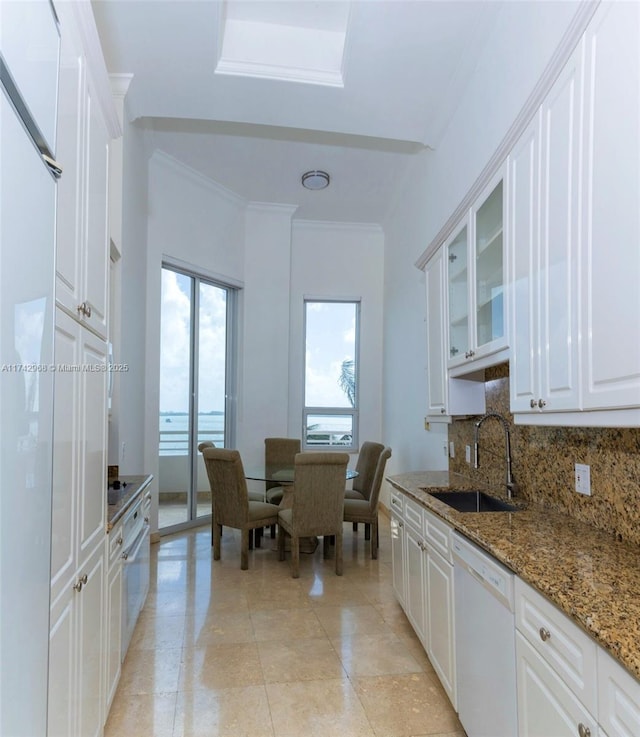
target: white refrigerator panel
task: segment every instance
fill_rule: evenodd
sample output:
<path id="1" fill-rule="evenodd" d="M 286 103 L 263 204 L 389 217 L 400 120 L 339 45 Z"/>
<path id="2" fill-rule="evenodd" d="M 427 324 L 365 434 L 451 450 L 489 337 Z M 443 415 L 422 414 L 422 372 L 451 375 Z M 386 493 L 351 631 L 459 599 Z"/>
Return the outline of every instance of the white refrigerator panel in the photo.
<path id="1" fill-rule="evenodd" d="M 55 207 L 55 182 L 1 87 L 0 92 L 0 582 L 0 734 L 4 737 L 32 737 L 46 734 L 50 564 L 53 378 Z"/>

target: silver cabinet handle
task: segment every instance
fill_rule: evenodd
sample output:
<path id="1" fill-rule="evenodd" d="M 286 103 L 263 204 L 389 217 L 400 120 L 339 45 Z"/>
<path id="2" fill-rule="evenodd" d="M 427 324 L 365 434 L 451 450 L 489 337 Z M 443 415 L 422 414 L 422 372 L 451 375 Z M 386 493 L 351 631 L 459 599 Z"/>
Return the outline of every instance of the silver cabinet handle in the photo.
<path id="1" fill-rule="evenodd" d="M 535 399 L 531 399 L 530 402 L 530 407 L 532 408 L 536 408 L 534 407 L 538 406 L 538 402 Z"/>
<path id="2" fill-rule="evenodd" d="M 87 574 L 84 574 L 83 576 L 79 578 L 77 582 L 73 585 L 73 589 L 77 592 L 81 591 L 84 585 L 86 585 L 88 578 Z"/>
<path id="3" fill-rule="evenodd" d="M 404 527 L 404 523 L 403 522 L 399 522 L 398 524 L 399 528 L 403 528 Z"/>
<path id="4" fill-rule="evenodd" d="M 578 733 L 579 737 L 591 737 L 591 730 L 582 723 L 579 723 L 578 728 Z"/>
<path id="5" fill-rule="evenodd" d="M 549 640 L 551 638 L 551 634 L 546 628 L 542 627 L 541 627 L 539 631 L 540 638 L 545 642 Z"/>
<path id="6" fill-rule="evenodd" d="M 121 536 L 120 535 L 116 541 L 116 543 L 119 547 L 120 546 L 123 544 L 123 537 Z"/>
<path id="7" fill-rule="evenodd" d="M 440 412 L 441 414 L 445 414 L 446 412 L 445 408 L 441 408 Z"/>
<path id="8" fill-rule="evenodd" d="M 538 404 L 539 408 L 541 408 L 541 409 L 547 405 L 546 401 L 542 399 L 539 399 Z"/>

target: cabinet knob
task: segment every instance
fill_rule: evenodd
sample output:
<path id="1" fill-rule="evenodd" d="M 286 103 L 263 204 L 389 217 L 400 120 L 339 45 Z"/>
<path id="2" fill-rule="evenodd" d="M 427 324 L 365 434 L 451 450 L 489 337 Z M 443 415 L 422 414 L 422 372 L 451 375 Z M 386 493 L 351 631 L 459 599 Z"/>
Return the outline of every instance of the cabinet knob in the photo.
<path id="1" fill-rule="evenodd" d="M 579 737 L 591 737 L 591 730 L 582 723 L 579 723 L 578 728 L 578 733 Z"/>
<path id="2" fill-rule="evenodd" d="M 87 317 L 91 317 L 92 311 L 91 305 L 86 301 L 77 306 L 77 312 Z"/>
<path id="3" fill-rule="evenodd" d="M 121 536 L 120 535 L 116 541 L 116 543 L 119 547 L 120 546 L 123 544 L 123 537 Z"/>
<path id="4" fill-rule="evenodd" d="M 538 406 L 538 402 L 535 399 L 531 399 L 530 402 L 530 407 L 532 408 L 536 408 L 534 407 Z"/>
<path id="5" fill-rule="evenodd" d="M 546 401 L 542 399 L 539 399 L 538 401 L 538 405 L 541 409 L 547 405 Z"/>
<path id="6" fill-rule="evenodd" d="M 549 640 L 551 638 L 551 634 L 546 628 L 542 627 L 541 627 L 539 631 L 540 638 L 545 642 Z"/>
<path id="7" fill-rule="evenodd" d="M 441 408 L 440 412 L 441 414 L 445 414 L 446 412 L 445 408 Z"/>
<path id="8" fill-rule="evenodd" d="M 73 586 L 74 590 L 79 593 L 87 582 L 89 577 L 85 574 L 80 578 L 78 580 Z"/>

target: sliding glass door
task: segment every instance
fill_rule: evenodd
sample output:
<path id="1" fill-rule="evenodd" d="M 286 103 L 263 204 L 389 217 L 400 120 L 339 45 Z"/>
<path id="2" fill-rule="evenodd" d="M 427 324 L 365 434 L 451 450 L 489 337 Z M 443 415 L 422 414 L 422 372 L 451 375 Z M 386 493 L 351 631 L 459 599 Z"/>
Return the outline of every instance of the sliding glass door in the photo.
<path id="1" fill-rule="evenodd" d="M 204 441 L 212 442 L 218 447 L 232 447 L 234 420 L 231 399 L 235 393 L 232 380 L 233 332 L 236 290 L 226 285 L 218 284 L 199 275 L 165 265 L 162 270 L 159 447 L 159 527 L 162 534 L 203 523 L 211 513 L 211 500 L 207 476 L 197 445 Z"/>

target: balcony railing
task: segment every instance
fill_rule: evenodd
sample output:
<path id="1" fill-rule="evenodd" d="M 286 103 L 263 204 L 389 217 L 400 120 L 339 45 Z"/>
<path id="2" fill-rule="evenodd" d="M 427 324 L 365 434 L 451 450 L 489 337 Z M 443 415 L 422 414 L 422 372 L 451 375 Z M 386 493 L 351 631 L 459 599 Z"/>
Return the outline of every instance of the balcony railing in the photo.
<path id="1" fill-rule="evenodd" d="M 189 436 L 187 430 L 160 430 L 159 443 L 159 456 L 184 456 L 188 455 L 189 443 Z M 198 433 L 197 444 L 206 441 L 211 441 L 218 447 L 224 447 L 224 430 L 202 430 Z"/>

